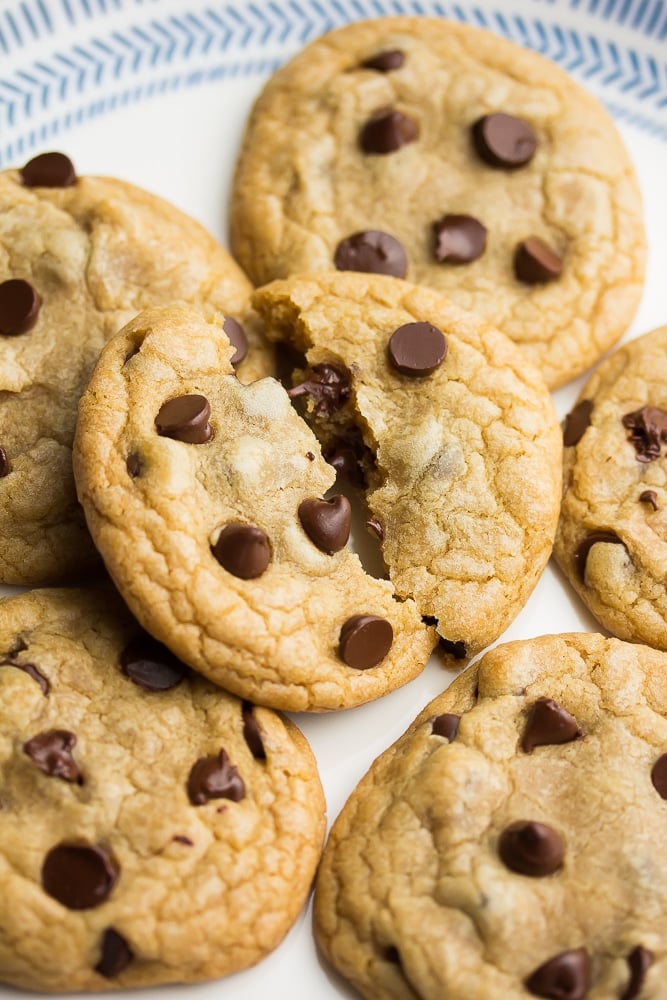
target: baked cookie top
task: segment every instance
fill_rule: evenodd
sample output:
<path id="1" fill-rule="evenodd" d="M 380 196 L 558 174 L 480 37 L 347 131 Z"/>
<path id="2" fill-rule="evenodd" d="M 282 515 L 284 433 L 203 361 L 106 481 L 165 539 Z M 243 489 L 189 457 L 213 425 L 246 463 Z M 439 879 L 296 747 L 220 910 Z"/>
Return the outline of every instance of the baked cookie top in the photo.
<path id="1" fill-rule="evenodd" d="M 142 624 L 190 665 L 227 689 L 262 704 L 293 710 L 341 709 L 379 697 L 420 673 L 435 642 L 433 629 L 425 626 L 413 601 L 397 601 L 390 582 L 369 577 L 348 545 L 350 504 L 342 495 L 326 503 L 323 496 L 335 481 L 334 469 L 323 460 L 316 438 L 291 405 L 283 385 L 270 377 L 245 386 L 237 379 L 229 360 L 233 349 L 218 324 L 206 323 L 196 311 L 166 307 L 141 312 L 103 351 L 80 405 L 74 454 L 76 483 L 92 535 L 117 586 Z"/>
<path id="2" fill-rule="evenodd" d="M 252 299 L 270 340 L 285 340 L 306 356 L 306 372 L 297 374 L 292 396 L 306 400 L 305 415 L 323 441 L 325 457 L 343 471 L 350 449 L 358 455 L 367 484 L 365 499 L 391 580 L 401 598 L 414 598 L 423 615 L 435 620 L 446 649 L 459 658 L 468 658 L 496 639 L 524 605 L 549 558 L 558 515 L 561 475 L 561 437 L 551 399 L 538 373 L 511 341 L 479 317 L 461 310 L 438 292 L 386 276 L 331 272 L 277 281 L 257 291 Z M 324 395 L 332 371 L 342 380 L 336 398 Z"/>
<path id="3" fill-rule="evenodd" d="M 326 956 L 365 998 L 477 1000 L 542 997 L 560 1000 L 661 997 L 667 969 L 667 875 L 659 854 L 667 833 L 667 665 L 665 653 L 592 634 L 568 634 L 514 642 L 495 648 L 424 710 L 405 735 L 375 762 L 335 822 L 319 869 L 315 901 L 316 936 Z"/>
<path id="4" fill-rule="evenodd" d="M 611 119 L 595 99 L 546 58 L 477 28 L 428 17 L 390 17 L 351 24 L 314 41 L 270 79 L 252 111 L 238 161 L 230 206 L 232 246 L 236 257 L 258 285 L 293 273 L 338 268 L 385 272 L 446 291 L 462 306 L 477 311 L 519 344 L 553 389 L 583 371 L 624 333 L 637 306 L 643 281 L 645 246 L 640 195 L 629 157 Z"/>
<path id="5" fill-rule="evenodd" d="M 600 365 L 583 389 L 564 426 L 564 490 L 561 515 L 554 552 L 559 564 L 584 603 L 603 626 L 619 637 L 667 649 L 667 596 L 664 585 L 667 569 L 667 325 L 625 344 Z"/>
<path id="6" fill-rule="evenodd" d="M 255 963 L 278 944 L 295 919 L 308 893 L 324 836 L 324 801 L 315 762 L 306 740 L 291 722 L 271 711 L 244 703 L 197 676 L 141 630 L 112 591 L 36 590 L 0 603 L 0 980 L 32 990 L 73 992 L 213 979 Z"/>
<path id="7" fill-rule="evenodd" d="M 0 173 L 0 446 L 0 582 L 30 585 L 76 578 L 99 563 L 76 500 L 71 468 L 71 448 L 79 395 L 103 344 L 138 311 L 149 304 L 183 300 L 224 321 L 241 321 L 252 344 L 238 374 L 248 380 L 268 372 L 270 361 L 260 343 L 247 305 L 251 286 L 236 263 L 197 222 L 163 200 L 125 182 L 111 178 L 77 177 L 69 160 L 61 154 L 39 156 L 21 169 Z"/>

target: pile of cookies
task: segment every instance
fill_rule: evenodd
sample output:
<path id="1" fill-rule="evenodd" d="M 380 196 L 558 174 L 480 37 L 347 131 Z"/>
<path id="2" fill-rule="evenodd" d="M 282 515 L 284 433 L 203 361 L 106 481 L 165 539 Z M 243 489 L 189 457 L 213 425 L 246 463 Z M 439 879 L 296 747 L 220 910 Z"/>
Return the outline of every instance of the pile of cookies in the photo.
<path id="1" fill-rule="evenodd" d="M 316 871 L 315 934 L 323 953 L 363 996 L 376 998 L 657 997 L 667 961 L 667 882 L 655 853 L 667 826 L 667 636 L 661 527 L 667 492 L 662 454 L 667 438 L 665 328 L 629 344 L 599 366 L 561 431 L 549 391 L 584 371 L 625 333 L 641 294 L 645 252 L 640 195 L 630 161 L 610 120 L 595 101 L 548 61 L 484 32 L 439 20 L 395 17 L 351 24 L 311 44 L 269 80 L 250 117 L 231 192 L 232 256 L 178 209 L 123 181 L 78 175 L 66 155 L 50 152 L 0 176 L 0 520 L 0 582 L 38 588 L 0 604 L 0 980 L 34 990 L 92 990 L 212 979 L 252 964 L 274 949 L 301 911 Z M 525 604 L 552 553 L 601 624 L 616 635 L 554 635 L 497 647 L 465 671 L 374 764 L 335 822 L 324 854 L 325 804 L 315 759 L 303 735 L 280 711 L 333 711 L 367 703 L 415 679 L 437 645 L 448 662 L 462 666 L 497 640 Z M 382 569 L 372 575 L 350 534 L 354 509 L 381 554 Z"/>

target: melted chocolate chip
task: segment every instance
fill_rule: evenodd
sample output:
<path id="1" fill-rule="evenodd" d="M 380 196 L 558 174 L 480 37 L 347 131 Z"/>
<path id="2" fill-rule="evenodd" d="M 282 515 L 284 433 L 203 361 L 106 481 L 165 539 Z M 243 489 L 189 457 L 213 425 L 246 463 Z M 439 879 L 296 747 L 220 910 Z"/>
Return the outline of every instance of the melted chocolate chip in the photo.
<path id="1" fill-rule="evenodd" d="M 237 522 L 230 522 L 222 529 L 216 542 L 212 547 L 212 554 L 225 570 L 238 578 L 247 580 L 257 578 L 265 572 L 271 560 L 271 548 L 268 536 L 257 526 Z"/>
<path id="2" fill-rule="evenodd" d="M 34 287 L 27 281 L 18 278 L 6 280 L 0 283 L 0 335 L 11 336 L 23 334 L 33 327 L 37 320 L 40 308 L 40 299 Z"/>
<path id="3" fill-rule="evenodd" d="M 448 214 L 433 223 L 434 245 L 434 255 L 437 261 L 457 264 L 468 263 L 480 257 L 486 248 L 487 231 L 485 226 L 475 218 L 469 215 L 453 214 Z"/>
<path id="4" fill-rule="evenodd" d="M 545 824 L 533 821 L 516 821 L 506 827 L 499 838 L 498 851 L 501 859 L 510 870 L 532 877 L 546 876 L 558 870 L 562 865 L 564 857 L 564 847 L 560 834 Z"/>
<path id="5" fill-rule="evenodd" d="M 376 155 L 383 155 L 391 153 L 416 140 L 419 133 L 418 126 L 411 118 L 400 111 L 393 109 L 383 109 L 375 114 L 369 119 L 360 132 L 359 141 L 361 149 L 367 154 Z"/>
<path id="6" fill-rule="evenodd" d="M 0 478 L 3 478 L 7 476 L 11 470 L 10 462 L 9 461 L 6 450 L 0 446 Z"/>
<path id="7" fill-rule="evenodd" d="M 101 942 L 101 957 L 94 970 L 106 978 L 112 978 L 120 974 L 132 960 L 134 956 L 125 938 L 112 928 L 107 928 L 103 934 Z"/>
<path id="8" fill-rule="evenodd" d="M 424 377 L 433 373 L 443 361 L 447 352 L 447 341 L 441 330 L 427 322 L 411 322 L 396 329 L 389 340 L 388 350 L 391 363 L 400 373 L 412 377 Z"/>
<path id="9" fill-rule="evenodd" d="M 648 503 L 653 507 L 653 511 L 657 511 L 659 507 L 657 500 L 657 493 L 652 490 L 644 490 L 639 497 L 639 501 L 642 502 Z"/>
<path id="10" fill-rule="evenodd" d="M 590 420 L 594 405 L 592 400 L 585 399 L 580 401 L 566 417 L 563 433 L 563 443 L 565 447 L 571 447 L 576 445 L 580 441 L 590 424 Z"/>
<path id="11" fill-rule="evenodd" d="M 126 470 L 131 478 L 136 478 L 141 474 L 142 468 L 141 462 L 139 456 L 135 453 L 130 453 L 126 460 Z"/>
<path id="12" fill-rule="evenodd" d="M 358 453 L 352 446 L 344 444 L 339 444 L 326 454 L 325 459 L 335 470 L 337 475 L 347 479 L 350 483 L 359 488 L 363 488 L 366 484 L 366 480 L 359 461 Z"/>
<path id="13" fill-rule="evenodd" d="M 367 230 L 354 233 L 340 241 L 334 253 L 334 264 L 337 270 L 384 274 L 402 278 L 406 276 L 408 268 L 407 254 L 402 244 L 390 234 L 375 230 Z"/>
<path id="14" fill-rule="evenodd" d="M 460 720 L 460 716 L 454 714 L 444 713 L 435 717 L 432 721 L 432 733 L 445 738 L 451 743 L 455 738 L 458 731 Z"/>
<path id="15" fill-rule="evenodd" d="M 401 68 L 405 60 L 405 55 L 402 50 L 395 49 L 381 52 L 360 63 L 361 67 L 381 72 L 388 72 Z"/>
<path id="16" fill-rule="evenodd" d="M 231 365 L 237 365 L 244 360 L 248 352 L 248 344 L 245 332 L 242 326 L 237 320 L 230 316 L 226 316 L 223 323 L 223 329 L 227 336 L 231 345 L 236 348 L 235 352 L 231 358 Z"/>
<path id="17" fill-rule="evenodd" d="M 342 660 L 349 666 L 361 670 L 372 668 L 382 661 L 389 651 L 393 641 L 393 628 L 389 621 L 381 617 L 373 615 L 355 615 L 348 619 L 340 629 L 339 652 Z"/>
<path id="18" fill-rule="evenodd" d="M 438 642 L 439 646 L 447 653 L 458 660 L 466 659 L 467 655 L 467 650 L 464 642 L 460 640 L 456 641 L 449 640 L 440 636 Z"/>
<path id="19" fill-rule="evenodd" d="M 200 444 L 205 443 L 211 438 L 212 432 L 208 422 L 210 415 L 210 404 L 204 396 L 197 394 L 193 394 L 173 398 L 164 403 L 160 409 L 155 419 L 155 425 L 159 435 L 164 436 L 187 443 Z"/>
<path id="20" fill-rule="evenodd" d="M 40 687 L 44 695 L 47 696 L 50 690 L 50 682 L 38 669 L 34 664 L 26 663 L 18 663 L 11 660 L 1 660 L 0 667 L 5 666 L 11 666 L 28 674 Z M 28 648 L 23 645 L 22 649 Z M 17 650 L 19 653 L 21 650 Z"/>
<path id="21" fill-rule="evenodd" d="M 523 751 L 530 754 L 536 746 L 565 744 L 581 737 L 582 733 L 574 717 L 556 702 L 542 696 L 533 705 L 527 720 L 521 744 Z"/>
<path id="22" fill-rule="evenodd" d="M 667 752 L 657 759 L 651 771 L 651 779 L 654 786 L 661 798 L 667 800 Z"/>
<path id="23" fill-rule="evenodd" d="M 236 766 L 231 764 L 230 759 L 223 748 L 218 756 L 201 757 L 193 766 L 190 772 L 187 783 L 187 791 L 190 802 L 196 806 L 201 806 L 213 799 L 225 798 L 237 802 L 242 800 L 245 796 L 245 785 L 239 774 Z"/>
<path id="24" fill-rule="evenodd" d="M 308 395 L 315 401 L 314 414 L 329 416 L 343 407 L 350 395 L 350 381 L 348 372 L 341 366 L 328 363 L 320 363 L 312 366 L 311 373 L 304 381 L 293 386 L 287 393 L 291 400 Z"/>
<path id="25" fill-rule="evenodd" d="M 661 443 L 667 441 L 667 412 L 655 407 L 646 406 L 638 410 L 627 414 L 622 417 L 623 426 L 630 431 L 628 438 L 635 448 L 637 461 L 647 463 L 659 458 L 661 453 Z"/>
<path id="26" fill-rule="evenodd" d="M 23 750 L 43 773 L 50 777 L 56 777 L 68 782 L 82 784 L 83 782 L 79 768 L 72 756 L 71 752 L 77 741 L 76 734 L 65 730 L 49 730 L 38 734 L 23 744 Z"/>
<path id="27" fill-rule="evenodd" d="M 514 270 L 516 278 L 523 283 L 532 285 L 549 282 L 559 277 L 562 272 L 562 261 L 558 254 L 538 237 L 531 236 L 521 241 L 517 246 L 514 259 Z"/>
<path id="28" fill-rule="evenodd" d="M 603 531 L 596 531 L 590 533 L 579 545 L 574 554 L 574 564 L 580 579 L 585 583 L 586 562 L 591 548 L 598 543 L 623 544 L 622 540 L 613 532 Z"/>
<path id="29" fill-rule="evenodd" d="M 298 508 L 299 519 L 305 532 L 318 549 L 328 554 L 332 554 L 344 548 L 349 538 L 351 519 L 351 504 L 346 496 L 339 494 L 327 500 L 323 500 L 316 498 L 309 498 L 301 502 Z"/>
<path id="30" fill-rule="evenodd" d="M 42 867 L 41 878 L 43 887 L 46 893 L 71 910 L 83 910 L 92 908 L 104 903 L 111 893 L 120 872 L 118 864 L 110 851 L 98 845 L 84 844 L 61 843 L 52 848 L 47 854 Z"/>
<path id="31" fill-rule="evenodd" d="M 377 517 L 371 517 L 366 522 L 367 529 L 375 535 L 381 543 L 384 539 L 384 529 L 382 524 Z"/>
<path id="32" fill-rule="evenodd" d="M 65 154 L 58 152 L 47 152 L 36 156 L 27 162 L 20 172 L 23 184 L 27 187 L 68 187 L 76 183 L 77 178 L 74 167 L 71 161 Z"/>
<path id="33" fill-rule="evenodd" d="M 641 991 L 648 968 L 653 964 L 654 956 L 652 952 L 640 945 L 634 948 L 627 957 L 627 961 L 630 969 L 630 978 L 626 988 L 619 1000 L 633 1000 L 638 996 Z"/>
<path id="34" fill-rule="evenodd" d="M 165 691 L 176 687 L 190 671 L 188 667 L 181 661 L 165 646 L 144 632 L 129 643 L 119 656 L 122 672 L 137 685 L 151 692 Z"/>
<path id="35" fill-rule="evenodd" d="M 250 751 L 255 759 L 262 760 L 266 760 L 266 754 L 259 727 L 253 712 L 253 705 L 247 701 L 243 701 L 242 705 L 243 735 Z"/>
<path id="36" fill-rule="evenodd" d="M 480 158 L 490 165 L 498 168 L 513 169 L 523 166 L 531 160 L 537 148 L 537 137 L 528 123 L 514 116 L 500 112 L 484 116 L 476 121 L 472 127 L 473 144 Z"/>
<path id="37" fill-rule="evenodd" d="M 524 982 L 526 988 L 532 995 L 552 1000 L 583 1000 L 591 985 L 591 976 L 590 959 L 585 949 L 579 948 L 557 954 L 538 967 Z"/>

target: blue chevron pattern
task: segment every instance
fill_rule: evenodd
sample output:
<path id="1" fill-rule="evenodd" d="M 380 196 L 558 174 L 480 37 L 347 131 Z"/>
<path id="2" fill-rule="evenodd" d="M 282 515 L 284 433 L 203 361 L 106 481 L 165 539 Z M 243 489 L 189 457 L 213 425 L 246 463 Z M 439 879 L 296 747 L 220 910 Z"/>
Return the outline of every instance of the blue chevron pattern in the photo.
<path id="1" fill-rule="evenodd" d="M 400 13 L 437 15 L 484 27 L 548 56 L 579 78 L 600 85 L 614 112 L 667 142 L 667 64 L 635 46 L 623 44 L 546 19 L 476 4 L 446 3 L 441 0 L 251 0 L 247 3 L 191 4 L 179 15 L 160 16 L 156 0 L 22 0 L 0 12 L 0 53 L 15 51 L 29 42 L 55 34 L 54 25 L 91 23 L 97 30 L 95 35 L 33 62 L 0 79 L 0 135 L 6 128 L 18 134 L 0 150 L 0 164 L 15 162 L 33 146 L 90 117 L 99 116 L 127 102 L 142 100 L 158 93 L 237 75 L 265 74 L 313 38 L 334 27 L 362 17 Z M 667 37 L 667 0 L 560 0 L 534 0 L 534 10 L 569 6 L 628 27 L 658 40 Z M 133 23 L 120 29 L 110 27 L 113 14 L 130 10 Z M 79 104 L 75 110 L 59 110 L 72 102 Z M 39 127 L 30 125 L 37 112 L 41 120 Z M 106 21 L 109 25 L 105 33 L 98 28 Z"/>

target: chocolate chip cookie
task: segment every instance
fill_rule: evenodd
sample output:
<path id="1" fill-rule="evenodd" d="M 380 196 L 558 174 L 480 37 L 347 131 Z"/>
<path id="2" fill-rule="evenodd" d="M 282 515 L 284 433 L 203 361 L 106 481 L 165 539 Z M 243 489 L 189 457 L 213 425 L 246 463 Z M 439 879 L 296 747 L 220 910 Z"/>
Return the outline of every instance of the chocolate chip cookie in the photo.
<path id="1" fill-rule="evenodd" d="M 667 571 L 667 329 L 662 327 L 627 343 L 600 365 L 586 385 L 564 425 L 564 491 L 561 516 L 554 553 L 567 578 L 598 621 L 614 635 L 667 650 L 667 596 L 664 583 Z"/>
<path id="2" fill-rule="evenodd" d="M 239 261 L 258 284 L 294 273 L 336 268 L 391 274 L 446 291 L 459 304 L 479 313 L 516 341 L 542 372 L 550 388 L 560 385 L 587 368 L 625 332 L 637 306 L 643 281 L 645 249 L 640 195 L 629 157 L 611 119 L 597 101 L 548 59 L 483 30 L 433 17 L 387 17 L 349 25 L 317 39 L 274 75 L 257 101 L 246 130 L 230 202 L 232 246 Z"/>
<path id="3" fill-rule="evenodd" d="M 549 394 L 538 373 L 510 340 L 477 316 L 461 311 L 440 293 L 387 276 L 331 272 L 277 281 L 257 291 L 252 299 L 270 340 L 286 341 L 305 357 L 289 392 L 321 439 L 324 456 L 362 490 L 369 510 L 368 524 L 378 540 L 390 579 L 401 599 L 414 599 L 426 619 L 435 623 L 445 649 L 460 660 L 471 656 L 495 640 L 525 604 L 550 555 L 559 509 L 562 453 L 560 433 Z"/>
<path id="4" fill-rule="evenodd" d="M 318 874 L 315 903 L 316 936 L 325 955 L 365 998 L 432 1000 L 517 1000 L 534 997 L 568 1000 L 662 997 L 667 973 L 667 876 L 660 852 L 667 836 L 667 659 L 665 653 L 593 634 L 552 635 L 498 646 L 427 706 L 405 735 L 375 762 L 335 822 Z"/>
<path id="5" fill-rule="evenodd" d="M 38 155 L 21 169 L 0 173 L 0 582 L 30 585 L 75 579 L 99 564 L 76 499 L 71 468 L 71 448 L 79 395 L 103 344 L 145 305 L 183 299 L 220 318 L 238 340 L 239 375 L 247 380 L 268 372 L 270 363 L 256 333 L 248 307 L 249 283 L 237 265 L 199 224 L 162 200 L 127 183 L 110 178 L 77 177 L 71 161 L 61 153 Z"/>
<path id="6" fill-rule="evenodd" d="M 0 981 L 38 991 L 91 991 L 213 979 L 255 963 L 280 942 L 304 903 L 320 853 L 324 832 L 324 801 L 314 760 L 306 740 L 292 723 L 273 712 L 240 701 L 199 677 L 140 629 L 113 592 L 65 590 L 31 591 L 0 606 Z"/>
<path id="7" fill-rule="evenodd" d="M 336 480 L 334 469 L 323 460 L 317 440 L 292 406 L 283 385 L 271 377 L 243 386 L 230 363 L 233 349 L 219 325 L 208 323 L 192 310 L 165 307 L 141 312 L 103 351 L 80 405 L 74 453 L 76 483 L 91 532 L 113 579 L 142 625 L 189 664 L 223 687 L 263 705 L 301 711 L 345 708 L 376 698 L 417 676 L 428 659 L 436 638 L 412 600 L 397 601 L 391 583 L 369 577 L 348 544 L 351 510 L 345 495 L 324 496 Z"/>

